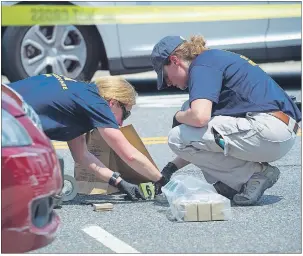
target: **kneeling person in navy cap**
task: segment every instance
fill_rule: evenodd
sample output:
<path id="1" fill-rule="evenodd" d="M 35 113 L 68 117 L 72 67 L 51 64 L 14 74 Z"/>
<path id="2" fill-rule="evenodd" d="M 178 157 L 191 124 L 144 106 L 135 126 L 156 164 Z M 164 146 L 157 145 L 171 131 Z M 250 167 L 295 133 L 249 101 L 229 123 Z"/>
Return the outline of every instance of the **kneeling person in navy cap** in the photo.
<path id="1" fill-rule="evenodd" d="M 182 90 L 189 89 L 189 100 L 183 104 L 182 109 L 176 113 L 173 119 L 173 126 L 168 136 L 168 144 L 177 157 L 163 168 L 162 173 L 168 181 L 174 172 L 190 163 L 194 164 L 201 169 L 206 180 L 213 185 L 219 193 L 229 198 L 239 205 L 252 205 L 258 202 L 265 190 L 273 186 L 280 177 L 280 169 L 268 163 L 278 160 L 287 154 L 295 143 L 298 124 L 301 120 L 301 113 L 297 106 L 276 82 L 257 65 L 246 57 L 229 51 L 206 48 L 204 38 L 200 36 L 192 36 L 188 41 L 179 36 L 167 36 L 159 41 L 154 47 L 151 57 L 153 67 L 158 76 L 158 89 L 173 86 Z M 161 186 L 157 186 L 156 194 L 161 194 Z"/>

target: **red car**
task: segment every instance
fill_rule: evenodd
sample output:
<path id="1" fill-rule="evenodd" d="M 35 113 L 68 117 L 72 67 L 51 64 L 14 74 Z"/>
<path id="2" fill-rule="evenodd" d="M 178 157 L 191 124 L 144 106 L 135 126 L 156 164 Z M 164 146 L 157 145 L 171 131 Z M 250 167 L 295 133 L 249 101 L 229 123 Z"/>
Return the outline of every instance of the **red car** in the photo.
<path id="1" fill-rule="evenodd" d="M 2 95 L 2 148 L 1 165 L 2 169 L 1 174 L 1 244 L 2 253 L 21 253 L 31 251 L 46 246 L 54 240 L 56 232 L 60 224 L 60 219 L 53 209 L 54 205 L 54 201 L 53 196 L 60 193 L 62 187 L 63 181 L 59 163 L 54 149 L 51 143 L 42 130 L 41 124 L 38 116 L 30 106 L 26 104 L 18 94 L 12 89 L 2 83 L 1 87 Z"/>

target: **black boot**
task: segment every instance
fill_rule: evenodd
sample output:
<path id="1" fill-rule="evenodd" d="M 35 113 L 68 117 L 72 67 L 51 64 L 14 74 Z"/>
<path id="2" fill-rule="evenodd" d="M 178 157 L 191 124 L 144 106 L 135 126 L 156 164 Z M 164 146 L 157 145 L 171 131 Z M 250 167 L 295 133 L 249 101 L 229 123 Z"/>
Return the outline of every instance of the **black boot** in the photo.
<path id="1" fill-rule="evenodd" d="M 234 195 L 238 193 L 239 192 L 231 188 L 227 185 L 225 184 L 220 181 L 219 181 L 214 184 L 213 185 L 216 190 L 218 194 L 220 194 L 225 197 L 231 200 L 233 199 Z"/>

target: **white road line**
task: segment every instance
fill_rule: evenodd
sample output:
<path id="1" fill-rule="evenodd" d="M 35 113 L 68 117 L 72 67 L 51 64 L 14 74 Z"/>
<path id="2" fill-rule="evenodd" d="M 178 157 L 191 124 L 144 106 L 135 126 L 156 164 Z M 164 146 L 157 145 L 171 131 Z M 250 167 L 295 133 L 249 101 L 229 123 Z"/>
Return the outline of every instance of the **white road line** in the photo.
<path id="1" fill-rule="evenodd" d="M 94 238 L 99 242 L 113 251 L 117 253 L 141 253 L 132 247 L 117 238 L 98 226 L 90 226 L 82 229 L 85 233 Z"/>
<path id="2" fill-rule="evenodd" d="M 137 102 L 153 101 L 158 100 L 185 100 L 189 98 L 189 94 L 179 94 L 181 95 L 175 94 L 177 95 L 158 95 L 144 96 L 140 96 L 137 98 Z"/>
<path id="3" fill-rule="evenodd" d="M 165 99 L 156 99 L 158 98 L 150 99 L 139 99 L 137 100 L 137 104 L 146 104 L 161 103 L 159 102 L 171 104 L 174 103 L 180 103 L 180 102 L 182 103 L 186 101 L 187 99 L 188 101 L 188 96 L 187 98 L 175 99 L 171 98 Z"/>
<path id="4" fill-rule="evenodd" d="M 181 108 L 182 104 L 183 103 L 177 104 L 168 104 L 162 103 L 164 104 L 159 103 L 157 104 L 140 104 L 136 107 L 141 108 Z"/>
<path id="5" fill-rule="evenodd" d="M 137 102 L 136 107 L 143 108 L 167 108 L 174 107 L 181 108 L 181 107 L 185 101 L 189 98 L 188 94 L 185 95 L 183 94 L 179 95 L 165 95 L 157 96 L 159 95 L 147 96 L 141 96 L 137 98 Z"/>
<path id="6" fill-rule="evenodd" d="M 139 96 L 137 99 L 137 103 L 134 108 L 178 108 L 180 109 L 184 102 L 189 99 L 189 95 L 187 94 L 175 94 L 171 95 L 163 95 Z M 297 100 L 297 101 L 301 101 L 300 99 L 302 98 L 301 91 L 297 89 L 285 88 L 285 92 L 289 95 L 291 95 L 296 96 Z"/>

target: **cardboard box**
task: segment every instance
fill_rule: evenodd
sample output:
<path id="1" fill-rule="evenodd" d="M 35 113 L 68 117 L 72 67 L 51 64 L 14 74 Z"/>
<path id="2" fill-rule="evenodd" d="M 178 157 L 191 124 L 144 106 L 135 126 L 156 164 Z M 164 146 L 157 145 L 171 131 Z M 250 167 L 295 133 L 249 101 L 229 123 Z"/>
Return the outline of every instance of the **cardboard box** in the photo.
<path id="1" fill-rule="evenodd" d="M 86 138 L 88 150 L 100 160 L 105 166 L 113 171 L 116 171 L 120 173 L 122 178 L 127 181 L 138 185 L 141 183 L 149 182 L 151 181 L 138 173 L 126 164 L 108 145 L 101 136 L 98 130 L 94 128 L 94 130 L 86 134 Z M 92 173 L 83 168 L 79 164 L 75 164 L 74 172 L 74 176 L 78 183 L 79 189 L 78 193 L 91 195 L 94 194 L 111 194 L 119 191 L 118 189 L 100 180 Z M 131 144 L 136 148 L 150 160 L 154 165 L 158 169 L 156 165 L 139 136 L 132 125 L 128 125 L 120 128 L 121 131 Z"/>

